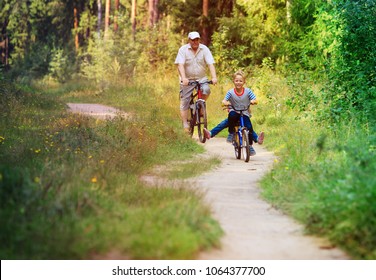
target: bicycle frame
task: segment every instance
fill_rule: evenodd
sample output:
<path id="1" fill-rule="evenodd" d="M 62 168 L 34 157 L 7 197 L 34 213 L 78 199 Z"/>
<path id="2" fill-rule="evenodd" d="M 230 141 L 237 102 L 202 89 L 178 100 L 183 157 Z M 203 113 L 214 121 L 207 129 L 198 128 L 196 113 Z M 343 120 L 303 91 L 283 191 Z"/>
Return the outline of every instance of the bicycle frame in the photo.
<path id="1" fill-rule="evenodd" d="M 202 90 L 202 85 L 206 83 L 212 84 L 212 81 L 208 81 L 201 83 L 198 81 L 192 81 L 187 85 L 194 85 L 194 90 L 191 96 L 190 105 L 190 134 L 192 136 L 194 131 L 194 127 L 197 126 L 198 134 L 200 142 L 205 143 L 206 141 L 203 131 L 204 128 L 207 128 L 207 120 L 206 103 L 202 96 L 203 95 Z"/>
<path id="2" fill-rule="evenodd" d="M 243 112 L 248 110 L 250 105 L 245 109 L 239 109 L 235 108 L 230 105 L 229 104 L 228 108 L 230 107 L 234 109 L 235 111 L 240 112 L 239 123 L 239 125 L 235 126 L 235 131 L 232 144 L 233 144 L 236 158 L 239 159 L 243 156 L 244 162 L 248 162 L 250 158 L 250 148 L 249 135 L 249 131 L 247 127 L 245 127 L 244 122 L 244 116 Z"/>

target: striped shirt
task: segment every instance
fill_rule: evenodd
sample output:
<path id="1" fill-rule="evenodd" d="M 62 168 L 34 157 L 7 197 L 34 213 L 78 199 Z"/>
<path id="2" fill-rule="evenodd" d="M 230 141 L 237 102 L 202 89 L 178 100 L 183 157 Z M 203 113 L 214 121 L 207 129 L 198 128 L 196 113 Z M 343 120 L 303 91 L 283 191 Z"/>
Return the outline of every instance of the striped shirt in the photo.
<path id="1" fill-rule="evenodd" d="M 230 102 L 233 107 L 237 109 L 247 109 L 250 104 L 251 99 L 252 100 L 256 100 L 256 96 L 250 88 L 243 88 L 243 90 L 241 94 L 240 95 L 236 93 L 235 88 L 228 90 L 224 99 Z M 245 111 L 243 111 L 243 114 L 249 117 L 251 117 L 249 110 Z M 240 110 L 236 112 L 240 114 Z M 232 108 L 230 111 L 234 111 Z"/>

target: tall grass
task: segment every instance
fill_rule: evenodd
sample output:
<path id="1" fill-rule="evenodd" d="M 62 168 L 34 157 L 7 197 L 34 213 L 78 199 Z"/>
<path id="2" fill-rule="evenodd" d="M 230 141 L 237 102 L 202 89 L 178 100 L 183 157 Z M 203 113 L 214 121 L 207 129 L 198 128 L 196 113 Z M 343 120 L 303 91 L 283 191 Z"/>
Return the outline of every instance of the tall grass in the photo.
<path id="1" fill-rule="evenodd" d="M 70 88 L 68 92 L 61 88 L 53 88 L 50 92 L 30 93 L 10 88 L 7 94 L 1 94 L 0 143 L 0 222 L 2 226 L 0 233 L 0 259 L 85 259 L 104 254 L 115 249 L 125 258 L 140 259 L 191 259 L 202 249 L 217 245 L 222 232 L 217 222 L 211 218 L 209 208 L 203 205 L 200 193 L 184 187 L 167 188 L 146 186 L 140 182 L 138 176 L 153 165 L 188 158 L 194 154 L 202 152 L 203 148 L 184 135 L 171 110 L 164 110 L 164 102 L 156 102 L 159 98 L 153 94 L 152 87 L 135 83 L 125 87 L 115 87 L 99 94 L 89 86 Z M 67 113 L 63 101 L 75 101 L 98 102 L 119 107 L 135 113 L 134 119 L 126 120 L 119 117 L 111 121 L 97 120 Z"/>

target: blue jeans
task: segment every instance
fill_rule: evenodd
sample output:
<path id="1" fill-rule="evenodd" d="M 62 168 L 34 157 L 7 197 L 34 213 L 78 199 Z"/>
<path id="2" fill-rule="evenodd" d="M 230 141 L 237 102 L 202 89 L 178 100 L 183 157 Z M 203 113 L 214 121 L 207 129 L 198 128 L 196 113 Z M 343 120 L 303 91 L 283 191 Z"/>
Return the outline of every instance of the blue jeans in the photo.
<path id="1" fill-rule="evenodd" d="M 221 131 L 229 126 L 228 118 L 226 118 L 210 131 L 211 135 L 211 137 L 213 137 L 219 133 Z M 257 133 L 253 130 L 253 127 L 250 121 L 249 117 L 247 117 L 245 116 L 244 120 L 247 118 L 248 118 L 250 126 L 250 129 L 245 123 L 245 125 L 249 130 L 252 135 L 252 137 L 248 137 L 251 139 L 249 140 L 253 139 L 253 141 L 257 143 L 258 137 Z"/>
<path id="2" fill-rule="evenodd" d="M 211 133 L 211 137 L 213 137 L 219 133 L 219 132 L 228 127 L 228 119 L 226 118 L 210 131 Z"/>

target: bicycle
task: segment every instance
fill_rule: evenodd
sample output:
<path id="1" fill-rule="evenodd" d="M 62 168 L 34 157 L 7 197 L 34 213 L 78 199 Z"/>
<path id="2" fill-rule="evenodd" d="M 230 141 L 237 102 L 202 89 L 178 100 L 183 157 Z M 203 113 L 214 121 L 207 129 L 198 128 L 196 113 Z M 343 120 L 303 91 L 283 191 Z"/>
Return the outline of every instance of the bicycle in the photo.
<path id="1" fill-rule="evenodd" d="M 200 81 L 192 81 L 187 84 L 194 86 L 194 90 L 191 96 L 189 111 L 188 121 L 190 125 L 189 134 L 192 136 L 194 132 L 194 127 L 197 126 L 198 134 L 199 139 L 201 143 L 205 143 L 206 139 L 204 135 L 204 128 L 207 128 L 207 118 L 206 103 L 204 99 L 202 99 L 202 85 L 207 83 L 208 84 L 212 84 L 212 81 L 198 82 Z"/>
<path id="2" fill-rule="evenodd" d="M 243 158 L 245 162 L 249 162 L 250 156 L 249 132 L 248 128 L 244 126 L 244 116 L 243 112 L 248 110 L 250 105 L 247 106 L 247 108 L 239 109 L 234 107 L 230 105 L 224 105 L 224 107 L 228 109 L 232 107 L 235 111 L 240 112 L 240 116 L 238 124 L 235 127 L 234 138 L 233 136 L 232 145 L 234 146 L 235 156 L 238 160 L 239 159 L 243 156 Z"/>

